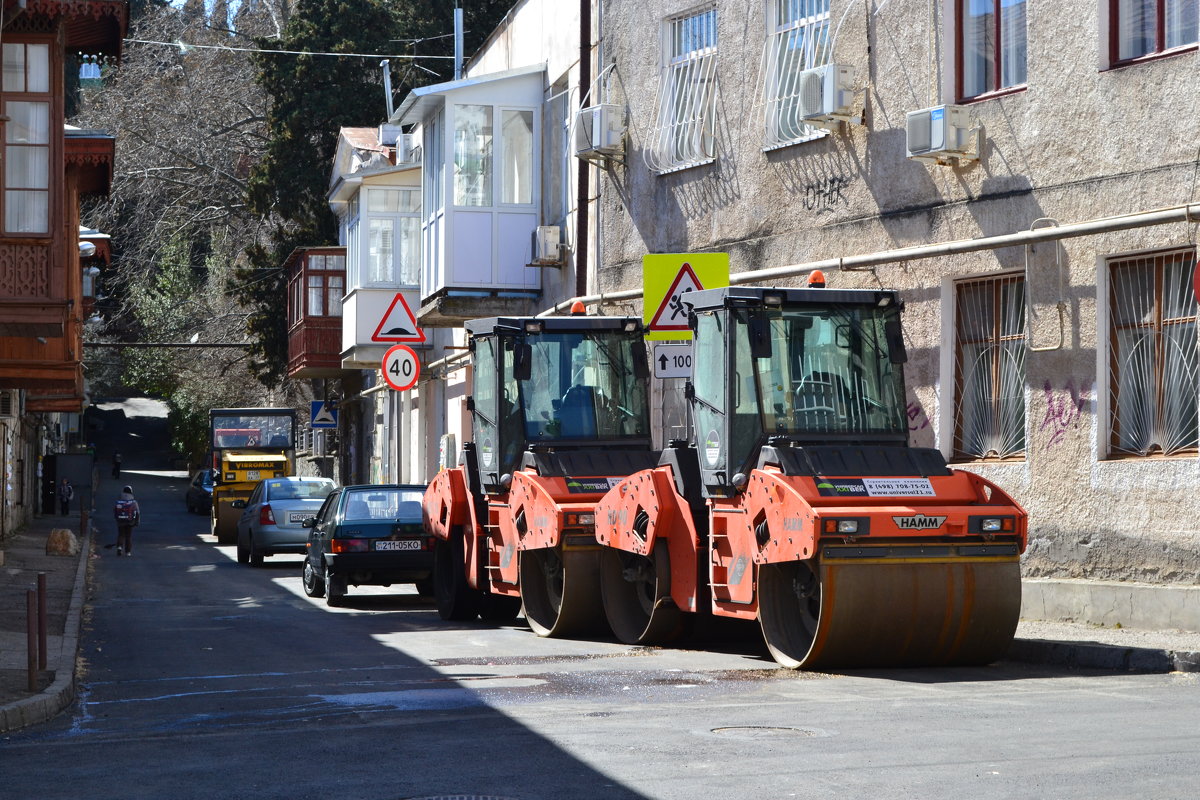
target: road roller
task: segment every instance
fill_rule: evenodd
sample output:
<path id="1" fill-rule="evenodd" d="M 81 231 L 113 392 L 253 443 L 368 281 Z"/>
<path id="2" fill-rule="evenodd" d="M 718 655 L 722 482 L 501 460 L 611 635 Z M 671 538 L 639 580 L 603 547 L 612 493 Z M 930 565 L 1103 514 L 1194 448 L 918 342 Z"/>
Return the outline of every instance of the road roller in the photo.
<path id="1" fill-rule="evenodd" d="M 595 506 L 595 537 L 602 547 L 599 578 L 604 612 L 613 632 L 626 643 L 659 644 L 679 635 L 690 613 L 758 621 L 769 652 L 782 666 L 805 669 L 986 664 L 1004 655 L 1013 637 L 1020 609 L 1019 557 L 1026 547 L 1027 515 L 1000 487 L 970 472 L 949 467 L 940 450 L 910 446 L 903 366 L 906 359 L 898 293 L 886 290 L 728 287 L 688 293 L 695 371 L 685 390 L 694 433 L 687 439 L 668 443 L 654 467 L 633 473 L 616 484 Z"/>
<path id="2" fill-rule="evenodd" d="M 425 527 L 436 537 L 434 588 L 440 617 L 449 620 L 509 620 L 522 610 L 530 627 L 540 636 L 567 637 L 608 633 L 599 588 L 599 548 L 594 537 L 594 506 L 622 477 L 657 466 L 659 454 L 652 449 L 647 396 L 649 373 L 642 322 L 637 318 L 586 316 L 580 306 L 568 316 L 478 319 L 465 323 L 474 378 L 467 405 L 472 417 L 472 441 L 463 445 L 458 467 L 441 471 L 429 485 L 423 502 Z"/>

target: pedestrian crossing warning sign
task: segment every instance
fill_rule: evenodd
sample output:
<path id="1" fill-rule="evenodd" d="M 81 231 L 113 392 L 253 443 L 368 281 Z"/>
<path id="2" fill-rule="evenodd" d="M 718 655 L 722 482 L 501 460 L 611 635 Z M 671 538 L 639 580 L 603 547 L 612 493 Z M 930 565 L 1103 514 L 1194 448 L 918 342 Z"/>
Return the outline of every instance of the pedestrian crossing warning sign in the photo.
<path id="1" fill-rule="evenodd" d="M 688 340 L 692 338 L 688 323 L 688 309 L 685 299 L 689 292 L 729 286 L 729 257 L 727 253 L 692 253 L 688 254 L 656 254 L 643 256 L 644 300 L 644 320 L 650 332 L 646 338 L 653 340 Z"/>
<path id="2" fill-rule="evenodd" d="M 370 339 L 375 342 L 416 343 L 426 343 L 426 336 L 417 323 L 415 316 L 401 293 L 397 293 Z"/>

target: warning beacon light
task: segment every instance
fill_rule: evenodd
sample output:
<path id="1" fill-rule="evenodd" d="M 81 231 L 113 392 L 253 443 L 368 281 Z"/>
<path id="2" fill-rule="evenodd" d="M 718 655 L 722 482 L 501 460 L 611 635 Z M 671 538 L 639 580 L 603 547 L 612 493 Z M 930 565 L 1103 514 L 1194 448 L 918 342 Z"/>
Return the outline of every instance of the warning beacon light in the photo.
<path id="1" fill-rule="evenodd" d="M 809 288 L 826 288 L 826 280 L 824 272 L 820 270 L 814 270 L 809 274 L 807 284 Z"/>
<path id="2" fill-rule="evenodd" d="M 576 300 L 571 303 L 570 312 L 570 316 L 582 316 L 586 314 L 585 305 L 581 300 Z"/>

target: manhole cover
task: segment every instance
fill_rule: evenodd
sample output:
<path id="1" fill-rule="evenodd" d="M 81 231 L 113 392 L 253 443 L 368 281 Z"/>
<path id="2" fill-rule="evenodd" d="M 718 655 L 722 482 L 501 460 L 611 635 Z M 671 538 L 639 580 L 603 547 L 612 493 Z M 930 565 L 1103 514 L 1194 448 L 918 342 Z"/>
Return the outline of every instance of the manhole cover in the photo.
<path id="1" fill-rule="evenodd" d="M 720 736 L 743 739 L 808 738 L 824 737 L 829 735 L 823 730 L 778 726 L 730 726 L 711 729 L 711 733 Z"/>

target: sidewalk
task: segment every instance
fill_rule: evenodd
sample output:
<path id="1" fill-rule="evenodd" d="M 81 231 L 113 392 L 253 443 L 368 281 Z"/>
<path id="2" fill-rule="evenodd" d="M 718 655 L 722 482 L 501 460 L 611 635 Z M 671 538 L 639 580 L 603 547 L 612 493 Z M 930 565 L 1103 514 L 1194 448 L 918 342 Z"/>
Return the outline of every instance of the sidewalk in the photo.
<path id="1" fill-rule="evenodd" d="M 19 533 L 3 541 L 4 563 L 0 567 L 0 733 L 51 719 L 75 699 L 76 661 L 86 589 L 86 576 L 93 535 L 79 537 L 79 516 L 68 517 L 50 516 L 37 517 Z M 39 693 L 30 693 L 28 683 L 27 638 L 27 589 L 36 588 L 38 572 L 46 574 L 47 634 L 46 668 L 38 674 Z M 80 552 L 75 556 L 46 555 L 45 544 L 51 530 L 66 527 L 79 538 Z"/>
<path id="2" fill-rule="evenodd" d="M 79 556 L 69 557 L 45 555 L 45 542 L 52 528 L 66 527 L 78 532 L 78 517 L 40 517 L 15 536 L 3 542 L 4 562 L 0 567 L 0 733 L 43 722 L 57 715 L 75 700 L 77 657 L 94 531 L 82 540 Z M 1071 623 L 1022 620 L 1006 660 L 1035 664 L 1119 671 L 1156 672 L 1200 672 L 1200 633 L 1142 630 Z M 29 693 L 27 668 L 26 589 L 35 588 L 38 572 L 47 573 L 48 648 L 47 669 L 39 674 L 39 692 Z M 1145 591 L 1156 587 L 1131 586 L 1130 591 Z"/>

